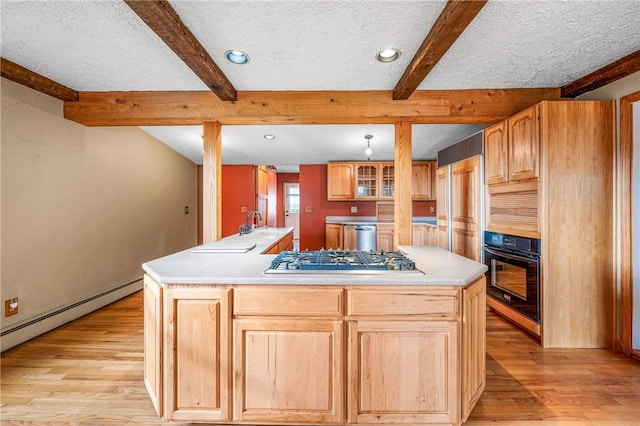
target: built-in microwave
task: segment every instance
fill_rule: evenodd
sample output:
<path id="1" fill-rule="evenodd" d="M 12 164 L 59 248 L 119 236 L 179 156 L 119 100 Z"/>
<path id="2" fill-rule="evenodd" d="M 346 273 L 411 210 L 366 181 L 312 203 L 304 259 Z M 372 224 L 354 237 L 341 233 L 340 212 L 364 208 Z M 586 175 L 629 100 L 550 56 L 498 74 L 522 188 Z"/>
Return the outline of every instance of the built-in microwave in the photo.
<path id="1" fill-rule="evenodd" d="M 487 295 L 536 321 L 541 323 L 540 300 L 540 240 L 485 231 L 484 246 L 484 257 L 488 270 L 486 274 L 487 280 Z"/>

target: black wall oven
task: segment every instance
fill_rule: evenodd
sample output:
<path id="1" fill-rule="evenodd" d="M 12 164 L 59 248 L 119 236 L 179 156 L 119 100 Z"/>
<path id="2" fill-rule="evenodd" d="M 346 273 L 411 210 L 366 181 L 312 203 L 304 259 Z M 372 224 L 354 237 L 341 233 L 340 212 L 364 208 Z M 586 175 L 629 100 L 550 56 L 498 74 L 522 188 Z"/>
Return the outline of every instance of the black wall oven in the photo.
<path id="1" fill-rule="evenodd" d="M 485 263 L 488 267 L 487 276 L 487 292 L 488 296 L 514 309 L 540 323 L 540 240 L 485 231 L 484 252 Z"/>

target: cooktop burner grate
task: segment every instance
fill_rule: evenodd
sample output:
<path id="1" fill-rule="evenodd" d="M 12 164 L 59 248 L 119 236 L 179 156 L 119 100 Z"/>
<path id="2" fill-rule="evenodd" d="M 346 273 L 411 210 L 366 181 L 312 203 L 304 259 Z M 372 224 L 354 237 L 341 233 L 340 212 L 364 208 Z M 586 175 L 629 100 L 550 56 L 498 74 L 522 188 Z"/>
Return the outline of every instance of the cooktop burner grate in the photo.
<path id="1" fill-rule="evenodd" d="M 313 272 L 317 271 L 332 272 L 345 271 L 349 272 L 360 271 L 380 272 L 395 271 L 408 271 L 421 272 L 416 269 L 414 262 L 399 252 L 395 252 L 344 250 L 319 250 L 315 251 L 282 251 L 272 262 L 270 268 L 265 271 L 266 273 L 279 272 Z"/>

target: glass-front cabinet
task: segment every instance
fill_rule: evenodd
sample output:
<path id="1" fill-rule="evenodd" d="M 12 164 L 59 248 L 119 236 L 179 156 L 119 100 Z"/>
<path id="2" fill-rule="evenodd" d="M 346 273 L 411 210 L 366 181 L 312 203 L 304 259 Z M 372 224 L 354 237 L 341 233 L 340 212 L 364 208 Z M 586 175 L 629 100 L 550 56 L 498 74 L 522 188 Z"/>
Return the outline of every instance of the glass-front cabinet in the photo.
<path id="1" fill-rule="evenodd" d="M 357 198 L 378 198 L 378 175 L 379 173 L 378 164 L 368 163 L 358 163 L 356 167 L 356 178 Z"/>
<path id="2" fill-rule="evenodd" d="M 392 198 L 395 193 L 395 187 L 394 166 L 393 164 L 389 164 L 381 163 L 381 189 L 380 198 Z"/>

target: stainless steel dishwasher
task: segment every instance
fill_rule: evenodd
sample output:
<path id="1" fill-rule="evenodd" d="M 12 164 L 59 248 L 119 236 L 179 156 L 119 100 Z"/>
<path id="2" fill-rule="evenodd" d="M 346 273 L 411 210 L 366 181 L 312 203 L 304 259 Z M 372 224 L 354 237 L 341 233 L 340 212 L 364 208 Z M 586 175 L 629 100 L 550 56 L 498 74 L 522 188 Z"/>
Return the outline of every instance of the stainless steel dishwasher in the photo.
<path id="1" fill-rule="evenodd" d="M 376 250 L 376 225 L 344 225 L 343 230 L 343 245 L 344 249 L 353 249 L 367 251 Z"/>

